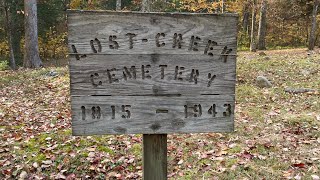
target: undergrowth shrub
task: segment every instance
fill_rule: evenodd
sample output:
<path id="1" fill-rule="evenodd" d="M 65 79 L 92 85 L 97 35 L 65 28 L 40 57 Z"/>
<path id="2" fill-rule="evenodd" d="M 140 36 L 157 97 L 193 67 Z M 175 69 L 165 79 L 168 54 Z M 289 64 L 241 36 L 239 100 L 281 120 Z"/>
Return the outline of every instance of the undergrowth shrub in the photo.
<path id="1" fill-rule="evenodd" d="M 8 70 L 9 68 L 8 61 L 4 60 L 2 61 L 0 61 L 0 71 Z"/>

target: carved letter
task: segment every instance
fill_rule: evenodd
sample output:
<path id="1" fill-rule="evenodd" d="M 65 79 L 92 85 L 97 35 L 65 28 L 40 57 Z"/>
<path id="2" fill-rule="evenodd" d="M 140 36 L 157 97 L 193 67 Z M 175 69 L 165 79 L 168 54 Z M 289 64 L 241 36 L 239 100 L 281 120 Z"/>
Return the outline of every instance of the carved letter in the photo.
<path id="1" fill-rule="evenodd" d="M 71 45 L 73 52 L 74 53 L 75 53 L 76 60 L 80 60 L 80 57 L 75 46 L 76 45 Z"/>
<path id="2" fill-rule="evenodd" d="M 102 47 L 100 42 L 96 37 L 95 40 L 91 40 L 90 43 L 91 48 L 94 53 L 101 52 L 102 51 Z M 95 42 L 96 42 L 98 46 L 98 50 L 95 48 L 94 43 Z"/>
<path id="3" fill-rule="evenodd" d="M 196 36 L 192 36 L 191 39 L 189 47 L 189 51 L 192 51 L 190 50 L 194 51 L 198 51 L 199 43 L 199 41 L 202 39 L 200 37 Z"/>
<path id="4" fill-rule="evenodd" d="M 133 37 L 134 37 L 137 35 L 133 33 L 128 33 L 125 35 L 129 37 L 129 49 L 132 49 L 133 47 Z"/>
<path id="5" fill-rule="evenodd" d="M 225 46 L 221 53 L 221 54 L 223 58 L 225 63 L 227 62 L 228 54 L 230 54 L 232 51 L 232 49 L 228 49 L 228 48 L 229 47 Z"/>
<path id="6" fill-rule="evenodd" d="M 175 71 L 175 75 L 174 79 L 177 80 L 182 80 L 180 81 L 184 80 L 179 76 L 181 76 L 183 72 L 178 70 L 183 70 L 186 68 L 182 67 L 176 66 Z"/>
<path id="7" fill-rule="evenodd" d="M 181 49 L 182 38 L 182 34 L 179 34 L 175 33 L 173 39 L 173 48 L 177 48 L 176 47 L 178 44 L 178 48 Z"/>
<path id="8" fill-rule="evenodd" d="M 86 54 L 82 54 L 81 56 L 79 55 L 77 50 L 75 46 L 76 45 L 71 45 L 72 50 L 76 58 L 76 60 L 80 60 L 80 58 L 86 58 Z"/>
<path id="9" fill-rule="evenodd" d="M 114 68 L 109 70 L 108 68 L 107 71 L 109 82 L 110 84 L 114 82 L 119 82 L 119 81 L 116 77 L 115 79 L 115 74 L 111 72 L 113 71 L 116 71 L 116 69 Z"/>
<path id="10" fill-rule="evenodd" d="M 117 41 L 114 40 L 117 39 L 117 36 L 113 35 L 114 36 L 109 36 L 109 45 L 110 43 L 109 48 L 112 49 L 118 49 L 119 47 L 119 45 Z"/>
<path id="11" fill-rule="evenodd" d="M 155 36 L 156 41 L 156 45 L 157 47 L 161 47 L 165 46 L 165 44 L 163 41 L 160 45 L 159 37 L 160 39 L 160 35 L 161 36 L 165 37 L 165 34 L 163 33 L 157 33 L 156 38 Z"/>
<path id="12" fill-rule="evenodd" d="M 212 75 L 211 73 L 208 73 L 208 79 L 209 79 L 207 87 L 210 87 L 212 83 L 212 82 L 216 77 L 216 75 Z"/>
<path id="13" fill-rule="evenodd" d="M 149 70 L 145 70 L 148 68 L 152 68 L 151 67 L 150 65 L 145 65 L 147 66 L 142 65 L 141 70 L 142 68 L 142 79 L 151 79 L 151 76 L 148 74 L 150 73 Z"/>
<path id="14" fill-rule="evenodd" d="M 102 81 L 98 81 L 98 83 L 95 83 L 94 81 L 95 77 L 99 77 L 99 74 L 97 73 L 95 73 L 90 76 L 92 85 L 95 87 L 100 86 L 98 85 L 102 85 Z"/>
<path id="15" fill-rule="evenodd" d="M 167 65 L 159 65 L 159 66 L 161 69 L 161 79 L 164 79 L 164 74 L 165 76 L 164 69 L 167 68 Z"/>
<path id="16" fill-rule="evenodd" d="M 131 66 L 131 68 L 129 69 L 126 67 L 124 67 L 123 75 L 125 80 L 128 80 L 126 79 L 131 78 L 136 79 L 136 70 L 135 66 Z"/>
<path id="17" fill-rule="evenodd" d="M 205 49 L 204 54 L 208 54 L 209 56 L 213 56 L 212 50 L 213 51 L 214 50 L 214 46 L 217 46 L 218 44 L 218 43 L 214 41 L 208 40 L 208 42 Z"/>
<path id="18" fill-rule="evenodd" d="M 193 68 L 191 73 L 189 82 L 190 82 L 194 81 L 195 84 L 197 84 L 197 79 L 199 75 L 199 70 L 195 69 L 197 70 L 194 69 Z"/>

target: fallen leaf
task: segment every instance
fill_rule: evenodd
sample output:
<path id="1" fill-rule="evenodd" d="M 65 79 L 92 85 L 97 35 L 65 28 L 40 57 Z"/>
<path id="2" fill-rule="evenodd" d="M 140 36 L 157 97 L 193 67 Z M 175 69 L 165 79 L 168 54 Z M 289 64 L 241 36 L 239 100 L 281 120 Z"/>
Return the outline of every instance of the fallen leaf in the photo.
<path id="1" fill-rule="evenodd" d="M 60 173 L 58 173 L 55 177 L 55 179 L 66 179 L 68 178 L 64 175 Z"/>
<path id="2" fill-rule="evenodd" d="M 301 180 L 301 176 L 302 175 L 298 174 L 294 177 L 294 179 L 299 180 Z"/>
<path id="3" fill-rule="evenodd" d="M 50 160 L 46 160 L 41 162 L 46 165 L 51 165 L 52 163 L 52 161 Z"/>
<path id="4" fill-rule="evenodd" d="M 94 152 L 90 152 L 88 155 L 88 157 L 92 158 L 96 155 L 95 154 Z"/>
<path id="5" fill-rule="evenodd" d="M 75 179 L 76 175 L 74 174 L 69 174 L 66 178 L 66 180 L 71 180 Z"/>
<path id="6" fill-rule="evenodd" d="M 40 165 L 36 162 L 34 162 L 32 166 L 35 168 L 38 168 L 39 166 Z"/>
<path id="7" fill-rule="evenodd" d="M 94 152 L 96 149 L 96 147 L 91 147 L 87 149 L 89 152 Z"/>
<path id="8" fill-rule="evenodd" d="M 312 179 L 315 180 L 320 180 L 320 177 L 317 175 L 311 175 Z"/>
<path id="9" fill-rule="evenodd" d="M 294 167 L 301 168 L 305 168 L 305 164 L 303 163 L 298 163 L 291 165 Z"/>
<path id="10" fill-rule="evenodd" d="M 19 178 L 22 179 L 26 179 L 28 175 L 26 171 L 22 171 L 20 174 Z"/>
<path id="11" fill-rule="evenodd" d="M 249 152 L 246 151 L 239 156 L 246 159 L 252 159 L 254 156 Z"/>

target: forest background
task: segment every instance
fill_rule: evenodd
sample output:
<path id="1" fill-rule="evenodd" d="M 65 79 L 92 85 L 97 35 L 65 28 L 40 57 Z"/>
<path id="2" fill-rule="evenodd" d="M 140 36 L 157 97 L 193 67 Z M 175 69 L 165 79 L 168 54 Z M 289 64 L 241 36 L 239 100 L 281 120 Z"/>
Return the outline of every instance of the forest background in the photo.
<path id="1" fill-rule="evenodd" d="M 184 12 L 205 13 L 239 13 L 238 32 L 238 49 L 236 82 L 235 133 L 168 134 L 167 144 L 168 156 L 168 179 L 196 179 L 305 179 L 320 180 L 320 95 L 320 51 L 314 47 L 320 47 L 319 25 L 317 24 L 319 0 L 142 0 L 0 0 L 0 179 L 141 179 L 143 174 L 142 135 L 72 136 L 70 101 L 70 79 L 67 65 L 68 61 L 67 9 L 137 11 Z M 257 80 L 262 78 L 272 85 L 262 88 Z M 34 63 L 27 63 L 35 59 Z"/>
<path id="2" fill-rule="evenodd" d="M 238 36 L 238 46 L 239 50 L 276 49 L 306 47 L 313 48 L 320 45 L 319 36 L 319 27 L 316 23 L 319 1 L 317 0 L 154 0 L 149 2 L 147 9 L 158 12 L 183 12 L 206 13 L 239 13 Z M 55 0 L 38 0 L 37 5 L 39 40 L 39 50 L 40 58 L 45 64 L 56 65 L 62 65 L 67 63 L 67 30 L 66 9 L 72 9 L 97 10 L 109 10 L 140 11 L 144 0 Z M 24 22 L 24 2 L 19 0 L 1 0 L 0 7 L 0 62 L 2 68 L 8 68 L 10 58 L 14 55 L 15 63 L 19 66 L 23 65 L 25 23 Z M 11 48 L 13 55 L 9 56 Z"/>

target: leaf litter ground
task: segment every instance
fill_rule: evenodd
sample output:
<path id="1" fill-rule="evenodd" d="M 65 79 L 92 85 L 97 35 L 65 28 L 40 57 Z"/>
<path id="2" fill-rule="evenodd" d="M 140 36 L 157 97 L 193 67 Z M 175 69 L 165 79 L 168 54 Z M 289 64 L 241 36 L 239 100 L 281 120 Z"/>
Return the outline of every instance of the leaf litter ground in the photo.
<path id="1" fill-rule="evenodd" d="M 296 50 L 266 51 L 266 55 L 255 53 L 242 52 L 238 57 L 236 99 L 235 133 L 176 134 L 168 136 L 168 169 L 169 179 L 319 179 L 320 169 L 320 55 L 315 53 L 309 54 L 304 50 L 300 49 Z M 112 135 L 100 136 L 78 137 L 71 136 L 71 122 L 69 90 L 69 77 L 67 68 L 46 68 L 37 70 L 0 71 L 0 179 L 7 179 L 27 178 L 32 179 L 142 179 L 142 142 L 141 135 Z M 268 89 L 258 88 L 255 83 L 255 79 L 259 74 L 268 78 L 274 86 Z M 284 91 L 286 87 L 295 88 L 306 88 L 315 89 L 315 92 L 296 94 L 291 94 Z M 57 72 L 59 76 L 50 76 L 52 70 Z"/>

